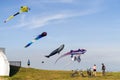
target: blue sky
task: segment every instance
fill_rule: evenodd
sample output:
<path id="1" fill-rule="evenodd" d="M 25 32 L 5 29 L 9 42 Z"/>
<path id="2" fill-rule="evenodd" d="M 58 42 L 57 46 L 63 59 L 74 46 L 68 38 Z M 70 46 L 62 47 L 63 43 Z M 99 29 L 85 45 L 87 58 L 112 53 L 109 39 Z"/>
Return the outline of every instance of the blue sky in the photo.
<path id="1" fill-rule="evenodd" d="M 19 60 L 22 61 L 22 66 L 26 67 L 27 61 L 29 58 L 31 61 L 31 67 L 42 69 L 58 69 L 63 70 L 78 69 L 76 68 L 82 69 L 86 69 L 93 66 L 95 63 L 97 66 L 99 71 L 101 68 L 101 64 L 102 62 L 106 64 L 108 72 L 109 71 L 120 71 L 119 67 L 115 66 L 120 66 L 119 62 L 120 60 L 119 55 L 120 57 L 120 47 L 119 43 L 120 39 L 119 33 L 120 35 L 120 15 L 119 17 L 120 11 L 119 12 L 120 4 L 119 6 L 120 1 L 118 0 L 10 0 L 4 1 L 6 0 L 1 0 L 2 4 L 0 6 L 1 10 L 0 21 L 0 41 L 0 47 L 2 47 L 6 48 L 6 55 L 9 61 Z M 54 64 L 55 60 L 61 55 L 71 50 L 72 49 L 77 49 L 80 48 L 84 48 L 88 50 L 85 54 L 81 56 L 82 60 L 81 63 L 73 62 L 71 61 L 70 56 L 66 57 L 62 59 L 56 64 Z M 20 6 L 24 6 L 22 5 L 26 5 L 32 9 L 27 13 L 23 13 L 19 15 L 18 15 L 11 20 L 6 23 L 3 22 L 6 18 L 20 10 Z M 48 54 L 61 45 L 61 44 L 65 44 L 65 47 L 63 51 L 62 51 L 60 55 L 56 55 L 48 59 L 44 57 L 44 56 Z M 37 41 L 29 47 L 28 48 L 24 48 L 25 45 L 30 41 L 36 37 L 36 36 L 44 31 L 48 33 L 49 34 L 45 37 Z M 45 61 L 44 65 L 40 62 Z"/>

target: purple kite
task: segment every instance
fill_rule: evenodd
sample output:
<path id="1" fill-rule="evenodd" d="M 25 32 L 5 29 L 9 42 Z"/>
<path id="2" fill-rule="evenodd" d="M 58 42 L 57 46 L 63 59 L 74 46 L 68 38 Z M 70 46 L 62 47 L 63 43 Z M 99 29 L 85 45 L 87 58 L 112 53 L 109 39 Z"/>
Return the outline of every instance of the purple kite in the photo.
<path id="1" fill-rule="evenodd" d="M 76 50 L 71 50 L 71 51 L 66 53 L 62 55 L 57 59 L 55 63 L 61 58 L 67 56 L 67 55 L 71 55 L 72 60 L 75 61 L 77 60 L 79 63 L 81 60 L 80 55 L 85 53 L 87 50 L 85 49 L 80 49 Z"/>

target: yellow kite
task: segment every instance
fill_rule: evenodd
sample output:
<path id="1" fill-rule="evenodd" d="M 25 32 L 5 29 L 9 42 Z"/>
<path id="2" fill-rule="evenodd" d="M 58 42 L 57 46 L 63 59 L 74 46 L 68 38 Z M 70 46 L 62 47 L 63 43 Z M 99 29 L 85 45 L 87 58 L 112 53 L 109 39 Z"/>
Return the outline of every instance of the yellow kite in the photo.
<path id="1" fill-rule="evenodd" d="M 29 7 L 25 6 L 21 6 L 20 11 L 13 15 L 7 18 L 4 22 L 5 23 L 13 18 L 17 15 L 24 12 L 27 12 L 31 9 Z"/>

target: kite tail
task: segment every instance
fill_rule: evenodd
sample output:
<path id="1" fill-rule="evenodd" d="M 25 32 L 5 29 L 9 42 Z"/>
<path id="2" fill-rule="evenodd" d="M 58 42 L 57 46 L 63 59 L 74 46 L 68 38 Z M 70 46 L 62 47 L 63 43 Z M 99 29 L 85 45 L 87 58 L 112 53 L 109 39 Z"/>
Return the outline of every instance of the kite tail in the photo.
<path id="1" fill-rule="evenodd" d="M 19 12 L 17 12 L 17 13 L 11 16 L 4 21 L 4 23 L 5 23 L 13 18 L 17 15 L 21 13 Z"/>
<path id="2" fill-rule="evenodd" d="M 66 56 L 66 54 L 61 56 L 55 61 L 55 65 L 59 59 L 65 56 Z"/>
<path id="3" fill-rule="evenodd" d="M 5 23 L 15 17 L 13 15 L 11 16 L 4 21 L 4 23 Z"/>
<path id="4" fill-rule="evenodd" d="M 12 16 L 15 16 L 19 14 L 21 13 L 19 12 L 17 12 L 17 13 Z"/>
<path id="5" fill-rule="evenodd" d="M 49 56 L 44 56 L 48 58 L 51 56 L 47 55 Z"/>
<path id="6" fill-rule="evenodd" d="M 70 54 L 70 52 L 67 53 L 62 55 L 55 61 L 55 65 L 59 59 L 66 56 Z"/>
<path id="7" fill-rule="evenodd" d="M 30 46 L 33 42 L 31 42 L 29 43 L 24 47 L 26 48 Z"/>

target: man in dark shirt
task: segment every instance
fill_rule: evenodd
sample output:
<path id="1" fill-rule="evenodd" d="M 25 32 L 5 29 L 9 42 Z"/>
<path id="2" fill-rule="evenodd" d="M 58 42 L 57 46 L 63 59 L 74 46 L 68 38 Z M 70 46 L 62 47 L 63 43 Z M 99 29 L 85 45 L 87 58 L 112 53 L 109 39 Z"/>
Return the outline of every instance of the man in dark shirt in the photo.
<path id="1" fill-rule="evenodd" d="M 105 76 L 105 70 L 106 68 L 103 62 L 102 65 L 102 75 Z"/>

